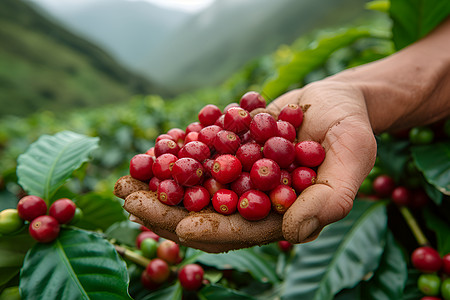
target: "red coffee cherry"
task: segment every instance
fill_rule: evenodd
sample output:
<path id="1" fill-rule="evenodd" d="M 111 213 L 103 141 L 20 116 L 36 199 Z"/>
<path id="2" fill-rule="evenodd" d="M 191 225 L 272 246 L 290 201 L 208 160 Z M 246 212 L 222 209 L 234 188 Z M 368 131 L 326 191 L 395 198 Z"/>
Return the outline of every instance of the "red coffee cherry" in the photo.
<path id="1" fill-rule="evenodd" d="M 214 143 L 214 141 L 218 132 L 222 130 L 222 128 L 216 125 L 212 125 L 204 128 L 199 132 L 198 137 L 198 141 L 202 142 L 207 145 L 210 149 L 213 149 Z"/>
<path id="2" fill-rule="evenodd" d="M 166 153 L 156 158 L 154 162 L 152 167 L 153 175 L 160 180 L 171 179 L 172 175 L 172 170 L 174 163 L 178 160 L 177 156 L 174 155 L 169 153 Z"/>
<path id="3" fill-rule="evenodd" d="M 205 207 L 210 203 L 210 195 L 207 189 L 201 186 L 196 186 L 192 187 L 188 187 L 185 191 L 183 202 L 184 207 L 189 211 L 195 211 L 197 212 L 201 210 Z"/>
<path id="4" fill-rule="evenodd" d="M 201 123 L 197 122 L 192 122 L 194 123 L 191 123 L 187 126 L 185 132 L 187 136 L 190 132 L 200 132 L 204 127 Z"/>
<path id="5" fill-rule="evenodd" d="M 284 121 L 278 120 L 277 123 L 277 127 L 278 131 L 277 136 L 282 137 L 290 141 L 290 142 L 294 142 L 297 136 L 297 133 L 295 128 L 291 123 Z"/>
<path id="6" fill-rule="evenodd" d="M 269 191 L 276 187 L 280 182 L 281 176 L 281 172 L 280 168 L 276 162 L 272 160 L 267 158 L 263 158 L 255 162 L 250 172 L 251 180 L 256 189 L 263 191 Z"/>
<path id="7" fill-rule="evenodd" d="M 224 115 L 230 108 L 235 107 L 240 107 L 238 103 L 228 103 L 230 104 L 226 105 L 223 111 Z"/>
<path id="8" fill-rule="evenodd" d="M 244 109 L 250 112 L 257 108 L 265 108 L 266 106 L 266 102 L 264 98 L 257 92 L 253 91 L 249 91 L 242 96 L 239 102 L 239 105 Z"/>
<path id="9" fill-rule="evenodd" d="M 278 213 L 280 214 L 284 214 L 290 206 L 294 203 L 297 198 L 297 196 L 293 188 L 286 185 L 279 184 L 277 187 L 270 191 L 269 197 L 271 201 L 273 209 Z"/>
<path id="10" fill-rule="evenodd" d="M 262 148 L 259 144 L 255 143 L 248 143 L 240 146 L 238 150 L 236 152 L 236 156 L 240 161 L 242 165 L 242 169 L 247 172 L 249 172 L 256 161 L 263 158 L 262 149 Z"/>
<path id="11" fill-rule="evenodd" d="M 152 156 L 155 160 L 155 156 L 154 147 L 152 147 L 148 149 L 145 153 L 146 154 Z"/>
<path id="12" fill-rule="evenodd" d="M 160 237 L 155 233 L 152 231 L 148 229 L 145 231 L 140 232 L 136 238 L 136 246 L 139 250 L 140 249 L 142 241 L 146 239 L 150 238 L 158 242 Z"/>
<path id="13" fill-rule="evenodd" d="M 297 161 L 301 166 L 310 167 L 317 167 L 322 163 L 325 158 L 325 151 L 322 145 L 317 142 L 313 141 L 303 141 L 295 144 L 295 157 Z"/>
<path id="14" fill-rule="evenodd" d="M 297 194 L 299 194 L 305 189 L 315 183 L 315 181 L 317 176 L 315 171 L 307 167 L 300 167 L 295 169 L 292 173 L 292 186 L 295 190 Z"/>
<path id="15" fill-rule="evenodd" d="M 164 154 L 169 153 L 174 155 L 177 156 L 180 149 L 179 145 L 175 142 L 173 140 L 167 139 L 162 139 L 155 144 L 155 156 L 158 157 Z"/>
<path id="16" fill-rule="evenodd" d="M 442 259 L 442 269 L 445 274 L 450 275 L 450 253 L 445 255 L 444 255 Z"/>
<path id="17" fill-rule="evenodd" d="M 265 158 L 271 159 L 277 163 L 280 168 L 287 168 L 292 162 L 293 164 L 296 154 L 294 144 L 286 139 L 281 137 L 270 137 L 265 143 L 263 149 L 263 154 Z"/>
<path id="18" fill-rule="evenodd" d="M 394 181 L 390 176 L 386 175 L 381 175 L 377 177 L 373 180 L 372 186 L 373 184 L 373 189 L 377 196 L 382 197 L 386 197 L 390 196 L 395 187 L 396 186 Z"/>
<path id="19" fill-rule="evenodd" d="M 237 209 L 238 197 L 236 193 L 230 190 L 226 189 L 220 189 L 220 190 L 216 192 L 213 196 L 211 201 L 215 210 L 219 213 L 223 214 L 224 215 L 228 215 L 233 214 L 236 210 Z"/>
<path id="20" fill-rule="evenodd" d="M 168 279 L 170 275 L 170 269 L 168 263 L 163 260 L 159 258 L 155 258 L 150 261 L 145 270 L 146 273 L 148 277 L 152 282 L 161 284 L 168 280 Z"/>
<path id="21" fill-rule="evenodd" d="M 299 128 L 302 123 L 303 119 L 303 113 L 302 109 L 299 105 L 295 104 L 289 104 L 283 108 L 280 113 L 278 117 L 278 120 L 286 121 L 292 124 L 295 128 Z"/>
<path id="22" fill-rule="evenodd" d="M 271 115 L 267 113 L 259 113 L 253 117 L 253 119 L 250 124 L 250 129 L 251 135 L 256 142 L 260 144 L 264 144 L 266 140 L 277 135 L 278 131 L 277 123 Z"/>
<path id="23" fill-rule="evenodd" d="M 66 198 L 62 198 L 55 201 L 50 207 L 49 211 L 49 215 L 55 218 L 59 223 L 60 224 L 67 224 L 72 220 L 75 215 L 76 207 L 75 203 L 71 200 Z"/>
<path id="24" fill-rule="evenodd" d="M 208 191 L 211 197 L 212 196 L 219 190 L 222 189 L 227 188 L 227 185 L 219 183 L 218 181 L 213 178 L 209 178 L 203 183 L 203 187 L 205 187 Z"/>
<path id="25" fill-rule="evenodd" d="M 255 189 L 253 182 L 251 181 L 250 174 L 247 172 L 242 172 L 238 178 L 230 184 L 231 189 L 236 193 L 239 197 L 248 190 Z"/>
<path id="26" fill-rule="evenodd" d="M 203 280 L 204 272 L 203 268 L 199 265 L 197 264 L 187 264 L 179 270 L 178 274 L 178 278 L 182 287 L 186 290 L 190 291 L 194 291 L 200 288 L 202 285 Z"/>
<path id="27" fill-rule="evenodd" d="M 239 198 L 238 205 L 238 210 L 242 217 L 248 220 L 253 221 L 257 221 L 263 219 L 270 213 L 271 207 L 271 202 L 268 196 L 264 193 L 260 191 L 256 190 L 250 190 L 245 193 Z"/>
<path id="28" fill-rule="evenodd" d="M 149 190 L 155 192 L 158 190 L 159 185 L 161 181 L 161 180 L 156 177 L 153 177 L 149 182 Z"/>
<path id="29" fill-rule="evenodd" d="M 173 140 L 175 141 L 171 135 L 166 134 L 162 134 L 160 135 L 156 138 L 155 143 L 156 143 L 163 139 L 168 139 Z"/>
<path id="30" fill-rule="evenodd" d="M 224 120 L 224 129 L 239 134 L 246 132 L 249 128 L 252 119 L 248 111 L 240 107 L 232 107 L 225 113 Z"/>
<path id="31" fill-rule="evenodd" d="M 158 283 L 152 281 L 148 275 L 146 270 L 143 270 L 140 278 L 141 283 L 145 289 L 152 291 L 157 289 L 162 285 Z"/>
<path id="32" fill-rule="evenodd" d="M 408 188 L 407 188 L 403 186 L 398 186 L 392 191 L 391 196 L 392 201 L 396 204 L 400 206 L 408 205 L 411 201 L 411 193 Z"/>
<path id="33" fill-rule="evenodd" d="M 411 261 L 414 267 L 424 273 L 431 273 L 436 272 L 441 269 L 442 264 L 442 260 L 438 252 L 432 247 L 424 246 L 425 247 L 420 247 L 414 250 L 411 256 Z"/>
<path id="34" fill-rule="evenodd" d="M 222 114 L 221 110 L 215 105 L 211 104 L 208 104 L 201 109 L 198 115 L 198 118 L 200 122 L 203 126 L 206 126 L 213 125 L 216 121 Z"/>
<path id="35" fill-rule="evenodd" d="M 224 127 L 224 119 L 225 115 L 224 114 L 220 116 L 216 121 L 214 125 L 218 126 L 223 129 Z"/>
<path id="36" fill-rule="evenodd" d="M 201 183 L 204 177 L 204 169 L 201 163 L 196 160 L 192 158 L 179 158 L 174 164 L 172 170 L 172 176 L 175 181 L 179 184 L 183 186 L 193 186 L 197 185 Z"/>
<path id="37" fill-rule="evenodd" d="M 184 133 L 186 132 L 181 129 L 177 128 L 172 128 L 166 133 L 171 136 L 172 136 L 173 140 L 178 144 L 183 144 L 185 139 L 186 134 Z"/>
<path id="38" fill-rule="evenodd" d="M 212 171 L 212 175 L 214 179 L 223 184 L 231 183 L 238 178 L 241 173 L 242 169 L 242 165 L 238 159 L 234 156 L 229 154 L 225 154 L 219 156 L 215 159 Z"/>
<path id="39" fill-rule="evenodd" d="M 129 168 L 130 176 L 138 180 L 145 181 L 146 181 L 150 180 L 153 176 L 152 168 L 154 161 L 152 156 L 145 154 L 137 154 L 131 159 Z M 170 140 L 166 140 L 166 141 L 170 141 L 175 144 L 174 142 Z"/>
<path id="40" fill-rule="evenodd" d="M 51 242 L 57 238 L 59 234 L 60 230 L 60 226 L 58 222 L 54 217 L 47 215 L 42 215 L 37 217 L 30 223 L 29 228 L 29 232 L 32 238 L 39 242 L 43 243 L 47 243 Z"/>
<path id="41" fill-rule="evenodd" d="M 168 180 L 161 181 L 157 191 L 158 193 L 158 198 L 163 204 L 174 206 L 172 205 L 177 205 L 181 202 L 184 195 L 184 190 L 182 186 L 178 184 L 175 180 L 170 179 L 166 179 Z"/>
<path id="42" fill-rule="evenodd" d="M 224 130 L 220 130 L 216 135 L 213 145 L 217 152 L 221 154 L 235 154 L 240 145 L 241 144 L 240 139 L 237 134 L 231 131 Z"/>
<path id="43" fill-rule="evenodd" d="M 202 162 L 206 159 L 210 157 L 210 151 L 209 147 L 205 144 L 199 141 L 191 141 L 193 142 L 186 143 L 180 150 L 178 154 L 178 158 L 182 158 L 187 157 L 192 158 L 200 162 Z"/>
<path id="44" fill-rule="evenodd" d="M 177 264 L 180 260 L 180 246 L 176 243 L 170 240 L 165 240 L 159 243 L 157 250 L 157 257 L 165 261 L 169 264 Z"/>
<path id="45" fill-rule="evenodd" d="M 293 244 L 287 241 L 282 240 L 284 241 L 279 241 L 278 244 L 279 249 L 283 252 L 290 252 L 292 250 L 293 246 Z"/>
<path id="46" fill-rule="evenodd" d="M 183 145 L 194 141 L 198 141 L 199 132 L 195 132 L 193 131 L 186 134 L 186 136 L 184 142 L 180 147 L 185 146 Z"/>
<path id="47" fill-rule="evenodd" d="M 282 184 L 288 186 L 292 186 L 292 177 L 291 173 L 290 173 L 286 170 L 281 170 L 281 175 L 280 184 Z"/>
<path id="48" fill-rule="evenodd" d="M 31 221 L 38 217 L 47 213 L 47 205 L 45 201 L 41 198 L 33 195 L 29 195 L 24 197 L 18 202 L 17 209 L 19 217 L 24 220 Z"/>

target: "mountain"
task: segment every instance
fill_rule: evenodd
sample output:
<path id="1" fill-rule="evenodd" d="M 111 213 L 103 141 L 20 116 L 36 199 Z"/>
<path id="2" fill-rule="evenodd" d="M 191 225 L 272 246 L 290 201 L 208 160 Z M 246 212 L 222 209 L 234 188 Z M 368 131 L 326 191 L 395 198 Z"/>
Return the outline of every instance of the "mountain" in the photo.
<path id="1" fill-rule="evenodd" d="M 108 103 L 124 101 L 136 94 L 163 93 L 162 89 L 148 80 L 131 72 L 118 63 L 107 53 L 93 44 L 81 38 L 45 17 L 27 3 L 19 0 L 1 0 L 0 5 L 0 101 L 1 108 L 0 115 L 23 115 L 42 110 L 61 112 L 74 107 L 81 107 L 98 106 Z"/>

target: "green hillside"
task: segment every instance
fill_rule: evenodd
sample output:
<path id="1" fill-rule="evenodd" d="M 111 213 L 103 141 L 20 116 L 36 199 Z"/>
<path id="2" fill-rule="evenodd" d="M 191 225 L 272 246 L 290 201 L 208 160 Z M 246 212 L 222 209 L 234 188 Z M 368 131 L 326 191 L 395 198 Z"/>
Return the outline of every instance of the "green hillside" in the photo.
<path id="1" fill-rule="evenodd" d="M 47 19 L 23 1 L 11 0 L 2 0 L 0 6 L 0 116 L 9 114 L 23 115 L 42 110 L 61 111 L 77 107 L 99 106 L 103 104 L 127 100 L 130 96 L 136 94 L 165 93 L 155 85 L 123 68 L 106 53 L 94 45 L 82 39 Z"/>

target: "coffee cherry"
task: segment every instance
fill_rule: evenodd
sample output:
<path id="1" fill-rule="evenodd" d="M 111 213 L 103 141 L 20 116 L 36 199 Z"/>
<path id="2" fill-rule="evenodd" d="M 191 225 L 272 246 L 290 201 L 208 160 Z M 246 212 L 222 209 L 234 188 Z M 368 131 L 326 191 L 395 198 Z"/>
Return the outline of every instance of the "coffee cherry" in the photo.
<path id="1" fill-rule="evenodd" d="M 177 205 L 181 202 L 184 195 L 184 190 L 182 186 L 178 184 L 175 180 L 169 179 L 162 181 L 161 182 L 158 188 L 158 200 L 167 205 Z"/>
<path id="2" fill-rule="evenodd" d="M 268 196 L 264 193 L 260 191 L 256 190 L 250 190 L 245 193 L 239 198 L 238 205 L 238 210 L 242 217 L 248 220 L 253 221 L 257 221 L 263 219 L 270 213 L 271 207 L 271 202 Z"/>
<path id="3" fill-rule="evenodd" d="M 131 159 L 129 169 L 130 175 L 134 178 L 142 181 L 146 181 L 150 180 L 153 176 L 152 168 L 154 161 L 152 156 L 145 154 L 137 154 Z M 166 139 L 161 141 L 172 141 L 170 142 L 176 145 L 173 141 Z"/>
<path id="4" fill-rule="evenodd" d="M 386 175 L 381 175 L 377 177 L 376 177 L 373 182 L 373 189 L 377 196 L 382 197 L 386 197 L 390 196 L 395 187 L 395 183 L 393 179 L 390 176 Z"/>
<path id="5" fill-rule="evenodd" d="M 155 160 L 155 156 L 154 147 L 152 147 L 148 149 L 145 153 L 146 154 L 152 156 Z"/>
<path id="6" fill-rule="evenodd" d="M 278 120 L 286 121 L 292 124 L 295 128 L 299 128 L 302 123 L 303 119 L 303 113 L 302 109 L 299 105 L 295 104 L 289 104 L 283 108 L 280 113 L 278 117 Z"/>
<path id="7" fill-rule="evenodd" d="M 278 244 L 279 249 L 283 252 L 290 252 L 292 250 L 293 246 L 293 244 L 287 241 L 283 240 L 281 241 L 279 241 Z"/>
<path id="8" fill-rule="evenodd" d="M 256 142 L 260 144 L 264 144 L 266 140 L 277 135 L 278 131 L 277 123 L 271 115 L 267 113 L 259 113 L 254 116 L 250 124 L 250 129 L 251 135 Z"/>
<path id="9" fill-rule="evenodd" d="M 158 244 L 153 238 L 147 238 L 143 240 L 140 245 L 140 249 L 142 253 L 143 256 L 148 258 L 152 259 L 156 257 L 156 255 Z"/>
<path id="10" fill-rule="evenodd" d="M 254 186 L 251 180 L 250 175 L 250 174 L 246 172 L 242 172 L 238 178 L 230 184 L 231 189 L 239 196 L 240 196 L 244 193 L 249 190 L 254 189 Z"/>
<path id="11" fill-rule="evenodd" d="M 288 186 L 292 186 L 292 174 L 285 170 L 281 170 L 281 174 L 280 183 L 281 184 Z"/>
<path id="12" fill-rule="evenodd" d="M 175 181 L 179 184 L 183 186 L 194 186 L 200 184 L 204 177 L 204 169 L 201 163 L 196 160 L 192 158 L 179 158 L 174 164 L 172 170 L 172 176 Z"/>
<path id="13" fill-rule="evenodd" d="M 210 151 L 209 147 L 205 144 L 199 141 L 191 141 L 193 142 L 186 143 L 180 150 L 178 154 L 178 158 L 186 158 L 184 157 L 192 158 L 200 162 L 202 162 L 206 159 L 210 157 Z"/>
<path id="14" fill-rule="evenodd" d="M 76 207 L 75 203 L 71 200 L 66 198 L 62 198 L 55 201 L 50 207 L 49 211 L 49 215 L 55 218 L 59 223 L 60 224 L 66 224 L 70 222 L 73 218 L 75 214 Z"/>
<path id="15" fill-rule="evenodd" d="M 417 145 L 424 145 L 429 144 L 433 141 L 434 137 L 434 133 L 433 130 L 427 127 L 413 127 L 409 132 L 409 139 L 412 144 Z"/>
<path id="16" fill-rule="evenodd" d="M 172 169 L 174 164 L 178 159 L 176 155 L 169 153 L 165 153 L 167 154 L 163 154 L 156 158 L 154 162 L 152 167 L 153 175 L 160 180 L 171 179 L 172 175 Z"/>
<path id="17" fill-rule="evenodd" d="M 280 214 L 284 214 L 290 206 L 294 203 L 297 198 L 297 196 L 293 188 L 290 187 L 285 185 L 280 184 L 277 187 L 270 191 L 269 197 L 271 201 L 273 209 L 278 213 Z"/>
<path id="18" fill-rule="evenodd" d="M 195 211 L 197 212 L 201 210 L 205 207 L 210 203 L 210 195 L 207 189 L 201 186 L 193 186 L 195 187 L 190 187 L 186 188 L 183 200 L 183 204 L 185 208 L 189 211 Z"/>
<path id="19" fill-rule="evenodd" d="M 231 183 L 238 178 L 241 173 L 242 169 L 241 162 L 234 156 L 229 154 L 225 154 L 219 156 L 215 159 L 212 171 L 212 175 L 214 179 L 223 184 Z"/>
<path id="20" fill-rule="evenodd" d="M 186 290 L 191 291 L 193 291 L 199 289 L 202 285 L 203 280 L 204 272 L 203 268 L 200 265 L 196 264 L 187 264 L 180 269 L 178 273 L 178 278 L 182 287 Z"/>
<path id="21" fill-rule="evenodd" d="M 24 220 L 31 221 L 37 217 L 43 215 L 47 214 L 47 205 L 45 201 L 41 198 L 33 195 L 29 195 L 24 197 L 18 202 L 17 209 L 18 214 L 20 218 Z"/>
<path id="22" fill-rule="evenodd" d="M 216 121 L 222 114 L 221 110 L 216 106 L 212 104 L 208 104 L 201 109 L 198 115 L 198 118 L 200 122 L 203 126 L 206 126 L 213 125 Z"/>
<path id="23" fill-rule="evenodd" d="M 442 281 L 440 292 L 441 292 L 441 296 L 445 299 L 443 300 L 450 300 L 450 278 L 446 278 L 446 279 Z"/>
<path id="24" fill-rule="evenodd" d="M 267 158 L 263 158 L 255 162 L 250 172 L 251 181 L 252 181 L 256 189 L 263 191 L 269 191 L 276 187 L 280 182 L 281 176 L 281 172 L 280 168 L 276 162 L 272 160 Z"/>
<path id="25" fill-rule="evenodd" d="M 271 159 L 277 163 L 280 168 L 285 168 L 289 166 L 294 160 L 296 155 L 295 147 L 294 147 L 293 143 L 284 138 L 280 137 L 271 137 L 265 142 L 263 150 L 263 154 L 265 158 Z"/>
<path id="26" fill-rule="evenodd" d="M 170 269 L 168 263 L 163 260 L 159 258 L 155 258 L 150 261 L 145 270 L 146 273 L 150 280 L 153 282 L 161 284 L 168 280 L 168 279 L 170 275 Z"/>
<path id="27" fill-rule="evenodd" d="M 161 181 L 161 180 L 156 177 L 153 177 L 149 182 L 149 190 L 155 192 L 158 190 L 159 185 Z"/>
<path id="28" fill-rule="evenodd" d="M 158 245 L 157 252 L 157 257 L 172 265 L 178 263 L 180 260 L 180 248 L 178 244 L 170 240 L 164 240 Z"/>
<path id="29" fill-rule="evenodd" d="M 220 130 L 216 135 L 213 145 L 217 152 L 221 154 L 235 154 L 240 145 L 241 144 L 240 139 L 236 133 L 230 131 L 224 130 Z"/>
<path id="30" fill-rule="evenodd" d="M 442 259 L 442 269 L 445 274 L 450 275 L 450 253 L 445 255 L 444 255 Z"/>
<path id="31" fill-rule="evenodd" d="M 251 91 L 246 93 L 240 98 L 239 105 L 244 109 L 250 112 L 257 108 L 265 108 L 266 106 L 266 102 L 264 98 L 259 93 L 254 91 Z"/>
<path id="32" fill-rule="evenodd" d="M 216 125 L 212 125 L 204 128 L 199 132 L 198 137 L 198 141 L 202 142 L 207 145 L 210 149 L 213 149 L 214 145 L 214 141 L 218 132 L 222 130 L 222 128 Z"/>
<path id="33" fill-rule="evenodd" d="M 162 139 L 155 144 L 155 156 L 158 157 L 164 154 L 169 153 L 174 155 L 177 156 L 180 149 L 179 145 L 175 142 L 173 140 L 167 139 Z"/>
<path id="34" fill-rule="evenodd" d="M 441 281 L 440 277 L 435 274 L 423 274 L 421 275 L 420 275 L 417 283 L 419 290 L 424 294 L 430 296 L 435 296 L 439 295 L 440 285 L 441 285 Z"/>
<path id="35" fill-rule="evenodd" d="M 310 168 L 306 167 L 300 167 L 295 169 L 292 173 L 292 186 L 295 190 L 297 194 L 299 194 L 305 189 L 315 183 L 316 177 L 317 176 L 315 171 Z"/>
<path id="36" fill-rule="evenodd" d="M 147 270 L 143 270 L 140 278 L 141 283 L 145 289 L 153 291 L 154 290 L 158 289 L 161 285 L 161 284 L 154 282 L 151 280 L 146 271 Z"/>
<path id="37" fill-rule="evenodd" d="M 241 106 L 237 103 L 234 102 L 227 104 L 223 110 L 223 117 L 224 115 L 230 108 L 235 107 L 239 107 Z"/>
<path id="38" fill-rule="evenodd" d="M 47 215 L 43 215 L 36 218 L 30 223 L 29 228 L 29 232 L 32 238 L 39 242 L 44 243 L 52 242 L 54 240 L 58 237 L 60 230 L 60 226 L 58 222 L 54 217 Z"/>
<path id="39" fill-rule="evenodd" d="M 391 198 L 394 203 L 400 206 L 408 205 L 410 202 L 411 197 L 411 193 L 406 187 L 402 186 L 398 186 L 392 191 Z"/>
<path id="40" fill-rule="evenodd" d="M 430 273 L 437 272 L 441 268 L 442 264 L 442 260 L 438 252 L 432 247 L 424 246 L 425 247 L 420 247 L 414 250 L 411 256 L 411 261 L 414 267 L 424 273 Z"/>
<path id="41" fill-rule="evenodd" d="M 185 146 L 183 145 L 194 141 L 198 141 L 199 132 L 192 131 L 187 134 L 186 135 L 185 139 L 182 145 L 180 145 L 180 147 Z"/>
<path id="42" fill-rule="evenodd" d="M 218 181 L 213 178 L 209 178 L 203 183 L 203 187 L 205 187 L 208 191 L 211 197 L 212 196 L 219 190 L 227 187 L 227 185 L 219 183 Z"/>
<path id="43" fill-rule="evenodd" d="M 212 176 L 211 174 L 214 163 L 214 160 L 209 158 L 207 159 L 205 159 L 202 164 L 203 167 L 205 172 L 204 177 L 207 178 L 211 177 Z"/>
<path id="44" fill-rule="evenodd" d="M 297 161 L 301 166 L 310 167 L 317 167 L 322 163 L 325 158 L 325 151 L 322 145 L 317 142 L 313 141 L 303 141 L 295 144 L 295 157 Z"/>
<path id="45" fill-rule="evenodd" d="M 15 232 L 22 228 L 24 224 L 23 219 L 21 219 L 18 213 L 17 209 L 5 209 L 0 212 L 0 234 L 10 234 Z"/>
<path id="46" fill-rule="evenodd" d="M 242 169 L 247 172 L 249 172 L 256 161 L 263 158 L 262 150 L 260 145 L 256 143 L 248 143 L 240 146 L 238 150 L 236 152 L 236 157 L 238 158 L 242 165 Z"/>
<path id="47" fill-rule="evenodd" d="M 220 190 L 216 192 L 213 196 L 211 201 L 215 210 L 219 213 L 223 214 L 224 215 L 228 215 L 233 214 L 236 210 L 237 209 L 238 197 L 236 193 L 230 190 L 226 189 L 220 189 Z"/>
<path id="48" fill-rule="evenodd" d="M 171 136 L 172 136 L 173 140 L 178 144 L 183 144 L 185 139 L 186 134 L 184 133 L 186 132 L 181 129 L 177 128 L 172 128 L 166 133 Z"/>
<path id="49" fill-rule="evenodd" d="M 294 142 L 296 138 L 297 134 L 297 133 L 294 126 L 290 123 L 285 121 L 278 120 L 280 121 L 277 121 L 277 127 L 278 131 L 277 136 L 282 137 L 290 141 L 290 142 Z"/>
<path id="50" fill-rule="evenodd" d="M 139 250 L 140 249 L 142 241 L 146 239 L 150 238 L 158 242 L 160 237 L 157 234 L 150 230 L 148 230 L 140 232 L 136 238 L 136 246 Z"/>
<path id="51" fill-rule="evenodd" d="M 218 118 L 214 124 L 215 125 L 223 129 L 224 127 L 224 119 L 225 115 L 224 114 L 222 115 Z"/>
<path id="52" fill-rule="evenodd" d="M 252 119 L 248 111 L 240 107 L 232 107 L 225 113 L 224 120 L 224 129 L 239 134 L 246 132 L 249 128 Z"/>
<path id="53" fill-rule="evenodd" d="M 163 139 L 168 139 L 173 140 L 175 141 L 171 135 L 166 134 L 162 134 L 160 135 L 156 138 L 155 143 L 156 143 Z"/>

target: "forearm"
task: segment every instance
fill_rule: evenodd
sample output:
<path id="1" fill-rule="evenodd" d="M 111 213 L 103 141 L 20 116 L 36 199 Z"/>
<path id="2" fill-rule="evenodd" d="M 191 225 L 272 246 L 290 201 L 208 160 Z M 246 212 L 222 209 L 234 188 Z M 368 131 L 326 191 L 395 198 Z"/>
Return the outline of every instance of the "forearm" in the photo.
<path id="1" fill-rule="evenodd" d="M 431 123 L 450 115 L 450 17 L 426 37 L 410 46 L 382 60 L 355 68 L 347 70 L 329 78 L 329 80 L 343 81 L 351 85 L 363 93 L 372 127 L 375 133 L 406 128 Z"/>

